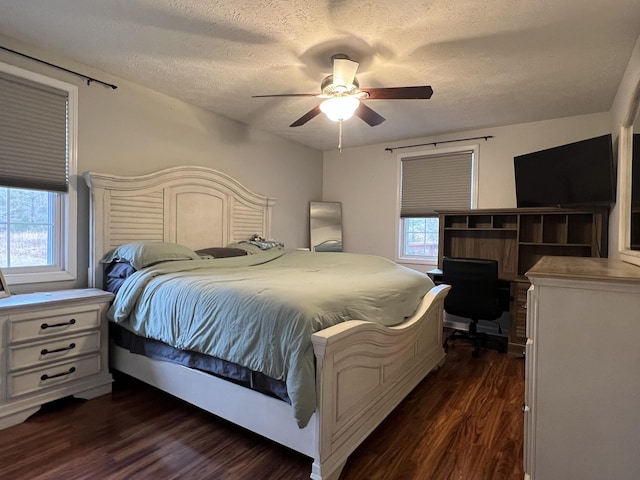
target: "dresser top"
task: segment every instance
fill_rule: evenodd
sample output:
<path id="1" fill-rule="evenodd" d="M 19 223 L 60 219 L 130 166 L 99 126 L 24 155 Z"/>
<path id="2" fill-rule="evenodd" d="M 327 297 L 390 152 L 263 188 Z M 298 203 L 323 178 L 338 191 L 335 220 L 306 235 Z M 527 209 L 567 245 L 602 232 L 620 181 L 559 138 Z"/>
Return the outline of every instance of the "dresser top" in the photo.
<path id="1" fill-rule="evenodd" d="M 109 301 L 113 298 L 113 294 L 99 289 L 89 288 L 83 289 L 59 290 L 57 291 L 29 293 L 25 294 L 17 294 L 4 298 L 0 299 L 0 309 L 10 309 L 18 307 L 27 307 L 31 305 L 38 305 L 57 304 L 98 301 L 98 302 Z"/>
<path id="2" fill-rule="evenodd" d="M 621 282 L 640 285 L 640 267 L 618 260 L 602 258 L 576 257 L 546 256 L 540 259 L 526 274 L 527 277 L 532 278 L 548 277 L 582 280 L 593 280 L 602 281 Z"/>

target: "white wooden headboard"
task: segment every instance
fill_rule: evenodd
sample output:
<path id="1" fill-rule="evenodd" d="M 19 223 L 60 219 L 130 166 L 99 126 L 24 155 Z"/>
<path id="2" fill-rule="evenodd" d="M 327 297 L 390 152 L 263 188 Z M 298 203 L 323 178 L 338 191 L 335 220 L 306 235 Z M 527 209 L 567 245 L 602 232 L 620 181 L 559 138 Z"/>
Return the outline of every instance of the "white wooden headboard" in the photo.
<path id="1" fill-rule="evenodd" d="M 85 180 L 90 189 L 90 243 L 89 286 L 101 288 L 103 283 L 102 268 L 99 260 L 110 250 L 125 243 L 135 241 L 158 241 L 179 243 L 194 249 L 223 246 L 259 234 L 269 239 L 271 235 L 271 212 L 276 200 L 253 193 L 228 175 L 205 167 L 180 166 L 141 176 L 127 177 L 91 172 L 84 172 Z"/>

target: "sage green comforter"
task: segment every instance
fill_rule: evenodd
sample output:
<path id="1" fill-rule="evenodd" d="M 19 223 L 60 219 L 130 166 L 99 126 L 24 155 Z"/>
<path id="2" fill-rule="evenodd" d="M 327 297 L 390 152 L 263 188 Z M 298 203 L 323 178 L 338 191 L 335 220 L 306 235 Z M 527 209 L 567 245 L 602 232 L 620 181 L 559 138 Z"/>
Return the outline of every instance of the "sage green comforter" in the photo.
<path id="1" fill-rule="evenodd" d="M 305 427 L 316 406 L 314 355 L 311 340 L 313 333 L 341 322 L 354 319 L 372 321 L 388 326 L 400 323 L 413 313 L 423 297 L 434 285 L 426 275 L 377 256 L 342 253 L 315 253 L 300 251 L 279 250 L 240 257 L 166 262 L 140 270 L 128 278 L 122 286 L 109 312 L 110 319 L 139 335 L 161 341 L 180 349 L 196 351 L 230 361 L 285 382 L 298 425 Z"/>

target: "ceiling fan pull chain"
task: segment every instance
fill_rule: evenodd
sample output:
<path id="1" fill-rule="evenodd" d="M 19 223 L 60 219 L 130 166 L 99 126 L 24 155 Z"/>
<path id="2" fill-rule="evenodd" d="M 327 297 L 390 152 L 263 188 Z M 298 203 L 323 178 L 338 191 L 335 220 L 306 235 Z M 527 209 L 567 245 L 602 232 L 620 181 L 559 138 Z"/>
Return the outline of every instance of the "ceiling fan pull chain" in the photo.
<path id="1" fill-rule="evenodd" d="M 338 150 L 340 154 L 342 150 L 343 126 L 343 121 L 341 118 L 338 123 L 339 123 L 339 135 Z"/>

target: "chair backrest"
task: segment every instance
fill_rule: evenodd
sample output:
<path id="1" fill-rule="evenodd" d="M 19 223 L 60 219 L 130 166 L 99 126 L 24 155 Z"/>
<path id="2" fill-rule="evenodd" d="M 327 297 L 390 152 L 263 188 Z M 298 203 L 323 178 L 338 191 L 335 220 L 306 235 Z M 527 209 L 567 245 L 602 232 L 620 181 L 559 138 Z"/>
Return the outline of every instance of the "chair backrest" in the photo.
<path id="1" fill-rule="evenodd" d="M 498 282 L 498 264 L 497 260 L 443 257 L 443 283 L 452 285 L 444 303 L 445 311 L 454 315 L 477 320 L 494 320 L 500 317 L 502 310 L 500 306 Z"/>

